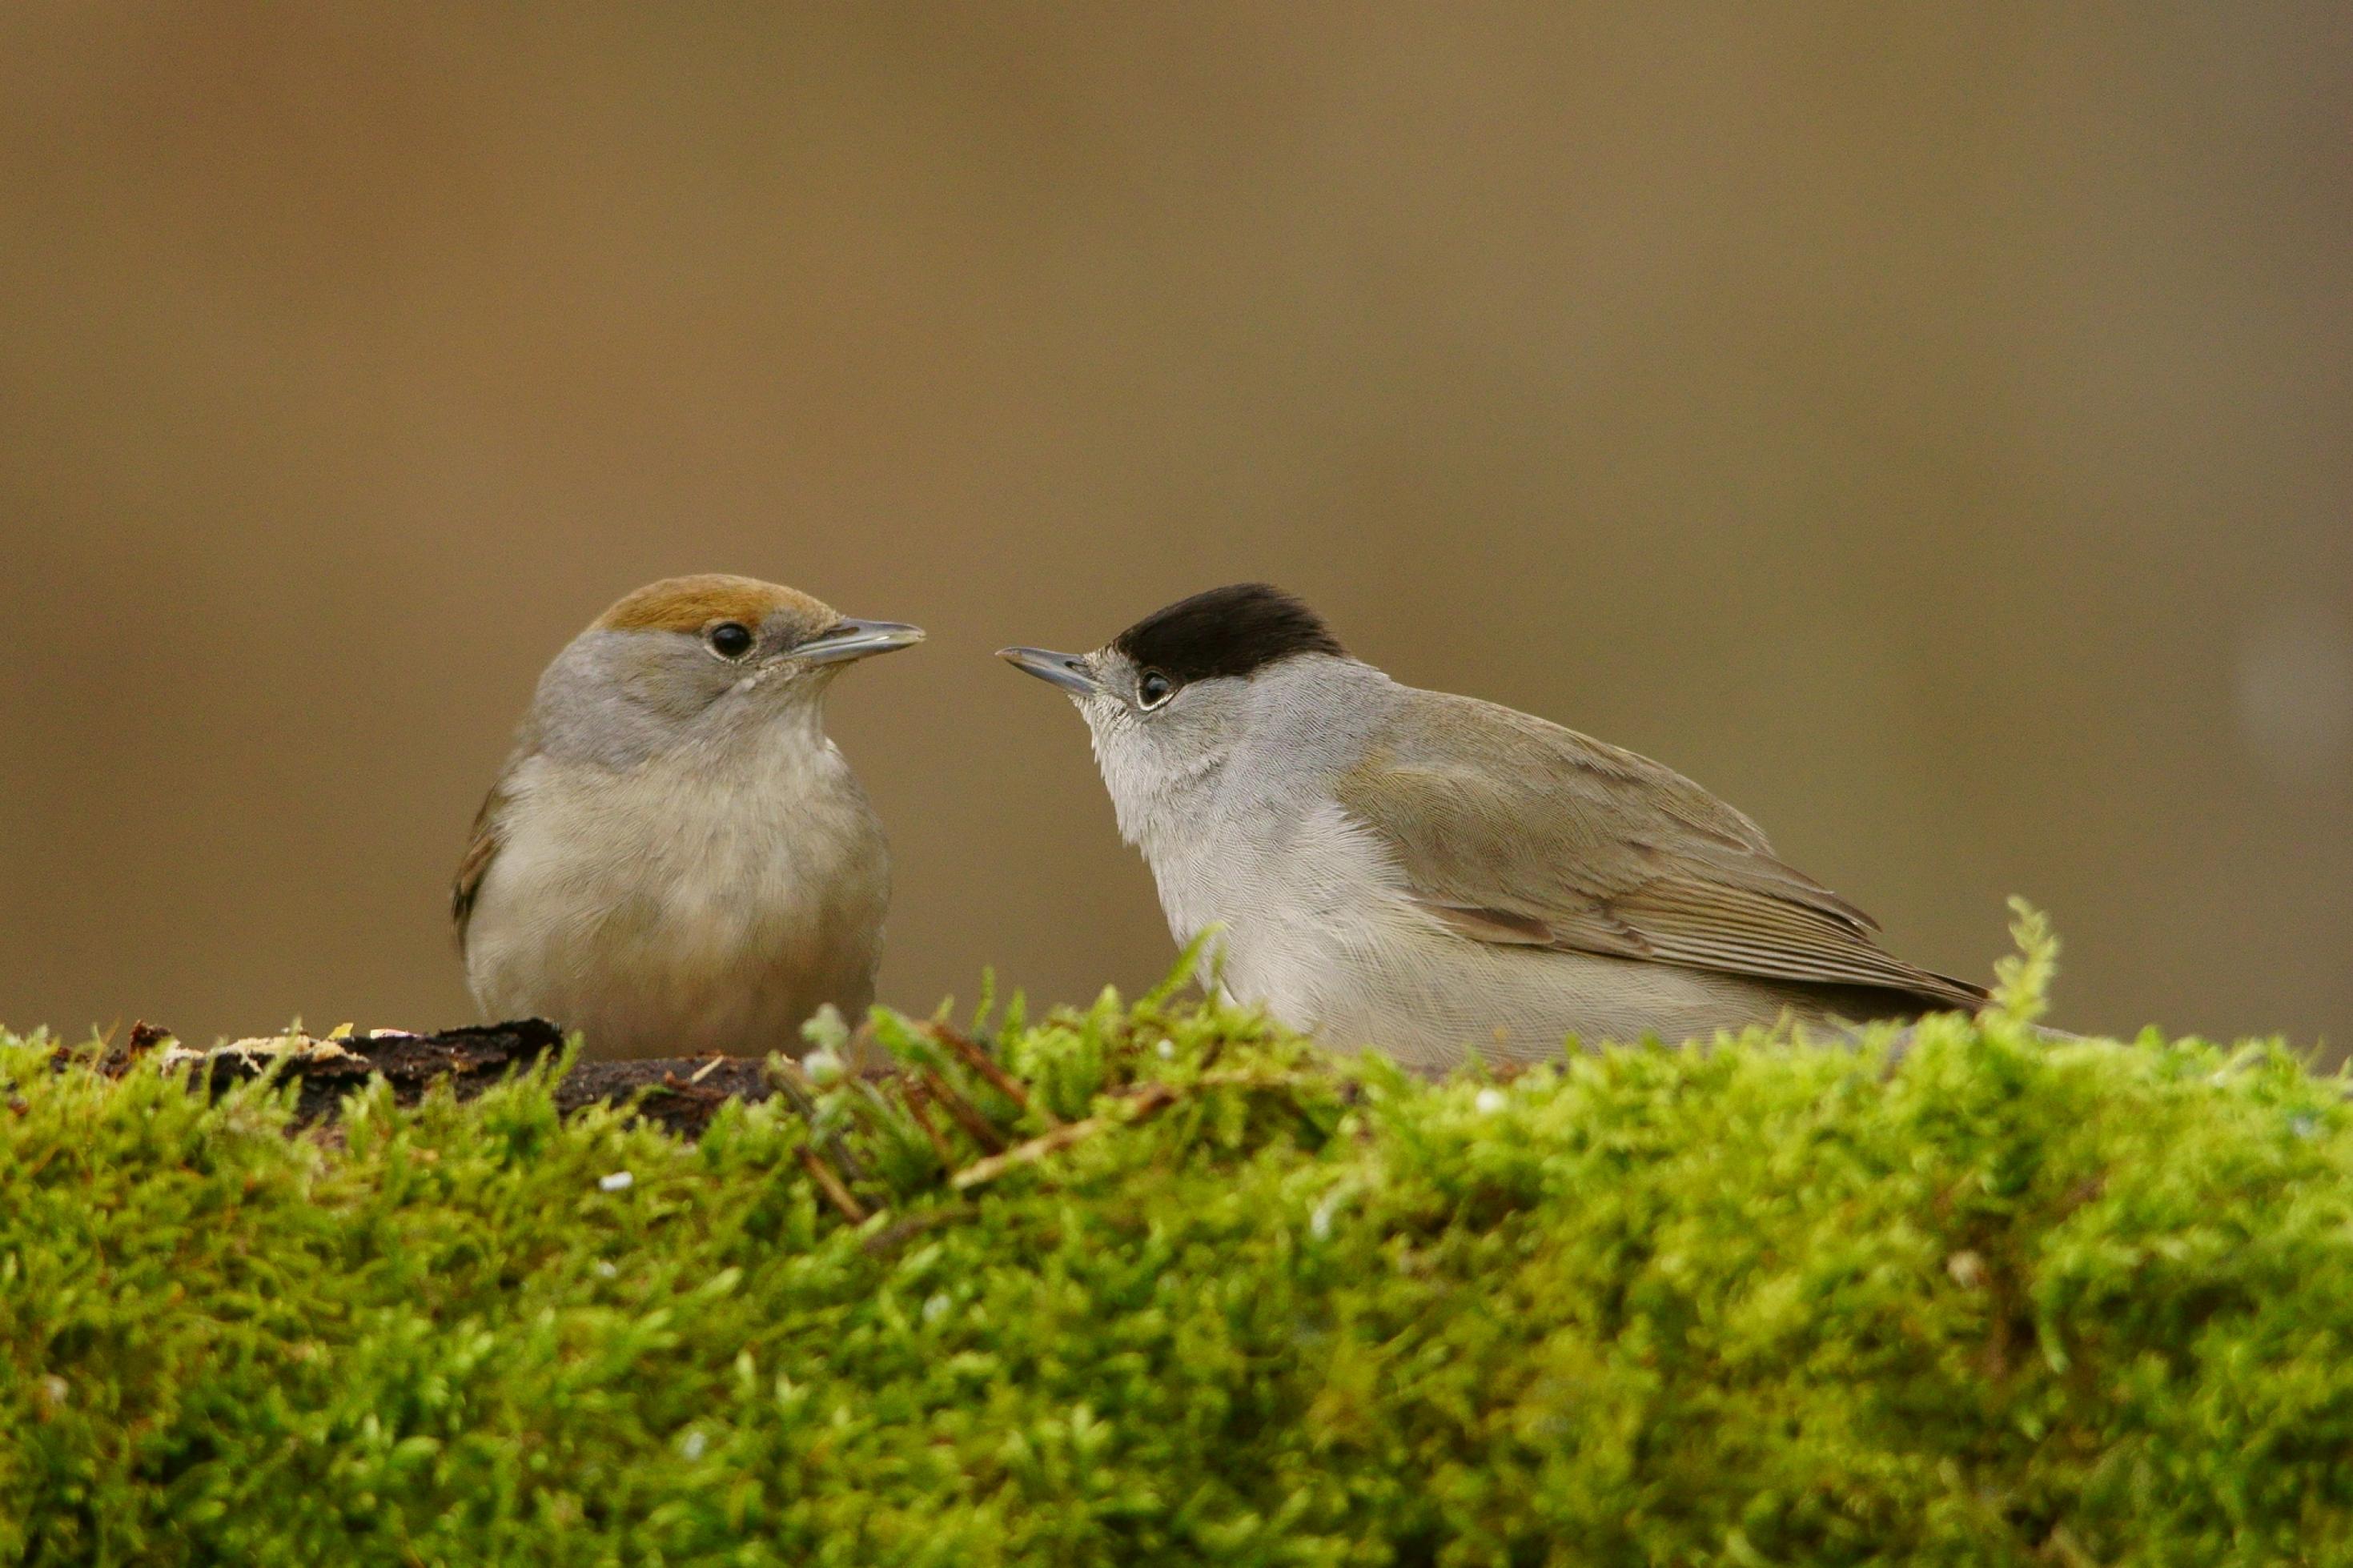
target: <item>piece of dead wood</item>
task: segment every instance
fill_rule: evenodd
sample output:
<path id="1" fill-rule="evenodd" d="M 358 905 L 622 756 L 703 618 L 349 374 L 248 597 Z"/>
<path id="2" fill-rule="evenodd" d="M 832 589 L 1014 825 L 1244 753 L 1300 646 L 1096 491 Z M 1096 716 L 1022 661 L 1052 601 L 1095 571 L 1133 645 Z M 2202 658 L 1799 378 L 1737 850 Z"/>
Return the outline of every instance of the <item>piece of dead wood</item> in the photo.
<path id="1" fill-rule="evenodd" d="M 759 1059 L 726 1058 L 702 1061 L 671 1058 L 577 1063 L 554 1091 L 559 1109 L 567 1115 L 586 1106 L 635 1104 L 637 1115 L 684 1138 L 699 1137 L 715 1115 L 732 1101 L 758 1102 L 775 1092 Z"/>
<path id="2" fill-rule="evenodd" d="M 204 1049 L 191 1048 L 164 1030 L 141 1021 L 122 1042 L 97 1056 L 64 1049 L 56 1058 L 61 1068 L 78 1062 L 116 1078 L 149 1057 L 216 1091 L 267 1074 L 297 1086 L 295 1120 L 307 1127 L 333 1121 L 345 1097 L 381 1074 L 399 1104 L 415 1105 L 435 1084 L 447 1082 L 460 1100 L 470 1099 L 515 1072 L 554 1059 L 564 1046 L 564 1031 L 546 1020 L 527 1019 L 423 1034 L 392 1030 L 357 1032 L 338 1037 L 295 1035 L 252 1038 Z M 565 1115 L 592 1105 L 636 1103 L 637 1114 L 681 1136 L 696 1137 L 730 1100 L 760 1101 L 774 1091 L 758 1059 L 722 1058 L 578 1062 L 554 1089 L 557 1105 Z"/>

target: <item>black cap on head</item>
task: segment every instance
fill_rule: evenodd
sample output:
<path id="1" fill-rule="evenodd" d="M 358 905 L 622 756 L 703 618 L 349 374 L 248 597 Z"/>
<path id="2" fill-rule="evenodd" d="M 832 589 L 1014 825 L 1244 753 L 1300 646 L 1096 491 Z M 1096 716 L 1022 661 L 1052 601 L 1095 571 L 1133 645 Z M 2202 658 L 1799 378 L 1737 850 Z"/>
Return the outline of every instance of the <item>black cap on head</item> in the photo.
<path id="1" fill-rule="evenodd" d="M 1316 614 L 1301 600 L 1270 584 L 1246 584 L 1210 589 L 1162 608 L 1122 632 L 1111 645 L 1142 668 L 1156 668 L 1180 683 L 1222 676 L 1244 677 L 1271 663 L 1303 653 L 1345 656 L 1345 650 Z"/>

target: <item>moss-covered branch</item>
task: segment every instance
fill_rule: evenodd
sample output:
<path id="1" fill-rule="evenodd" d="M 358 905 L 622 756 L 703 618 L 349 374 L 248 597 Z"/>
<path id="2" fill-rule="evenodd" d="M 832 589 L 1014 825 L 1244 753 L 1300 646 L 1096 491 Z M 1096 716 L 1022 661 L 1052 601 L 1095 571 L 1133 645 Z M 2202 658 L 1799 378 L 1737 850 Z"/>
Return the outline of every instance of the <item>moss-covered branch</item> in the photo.
<path id="1" fill-rule="evenodd" d="M 2340 1089 L 2273 1047 L 2037 1040 L 2024 1025 L 2038 974 L 2022 969 L 2009 1013 L 1927 1022 L 1903 1060 L 1759 1037 L 1710 1051 L 1609 1050 L 1516 1078 L 1422 1085 L 1374 1063 L 1336 1062 L 1233 1013 L 1152 1001 L 975 1030 L 987 1068 L 930 1026 L 884 1017 L 879 1042 L 922 1070 L 879 1083 L 819 1067 L 764 1103 L 726 1103 L 691 1142 L 612 1107 L 563 1114 L 554 1069 L 404 1109 L 380 1081 L 344 1104 L 339 1141 L 286 1135 L 300 1090 L 257 1081 L 214 1090 L 152 1060 L 115 1075 L 54 1066 L 46 1042 L 0 1047 L 0 1558 L 37 1562 L 1417 1563 L 2323 1563 L 2353 1553 L 2353 1133 Z"/>

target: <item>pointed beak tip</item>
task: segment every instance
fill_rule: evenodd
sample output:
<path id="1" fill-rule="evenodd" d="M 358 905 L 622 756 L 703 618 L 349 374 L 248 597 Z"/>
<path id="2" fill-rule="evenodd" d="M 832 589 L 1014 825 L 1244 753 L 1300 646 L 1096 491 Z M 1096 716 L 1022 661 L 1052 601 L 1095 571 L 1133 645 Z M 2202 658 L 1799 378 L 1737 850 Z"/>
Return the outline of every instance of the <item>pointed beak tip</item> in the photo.
<path id="1" fill-rule="evenodd" d="M 846 618 L 834 627 L 788 652 L 812 665 L 845 662 L 910 647 L 924 640 L 924 630 L 910 624 Z"/>
<path id="2" fill-rule="evenodd" d="M 1045 680 L 1075 693 L 1089 694 L 1100 689 L 1095 678 L 1079 656 L 1027 647 L 1010 647 L 998 650 L 997 656 L 1023 672 Z"/>

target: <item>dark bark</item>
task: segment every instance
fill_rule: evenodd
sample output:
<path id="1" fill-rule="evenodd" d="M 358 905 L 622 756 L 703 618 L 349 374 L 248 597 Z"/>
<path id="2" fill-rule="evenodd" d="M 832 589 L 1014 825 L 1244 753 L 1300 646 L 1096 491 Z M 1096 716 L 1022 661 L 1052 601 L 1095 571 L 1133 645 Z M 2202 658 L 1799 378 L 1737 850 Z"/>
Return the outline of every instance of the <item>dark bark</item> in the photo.
<path id="1" fill-rule="evenodd" d="M 426 1034 L 375 1032 L 332 1042 L 340 1051 L 315 1041 L 271 1052 L 223 1049 L 187 1058 L 187 1070 L 216 1089 L 268 1074 L 298 1083 L 297 1119 L 306 1124 L 332 1119 L 345 1096 L 364 1087 L 372 1076 L 384 1076 L 400 1104 L 415 1104 L 436 1082 L 448 1081 L 460 1099 L 470 1099 L 512 1073 L 553 1058 L 562 1051 L 563 1031 L 546 1020 L 530 1019 Z M 774 1092 L 762 1061 L 746 1057 L 577 1062 L 556 1089 L 558 1105 L 565 1113 L 594 1104 L 634 1103 L 637 1113 L 682 1136 L 695 1137 L 729 1100 L 762 1100 Z M 95 1058 L 98 1070 L 118 1074 L 173 1037 L 143 1023 L 134 1026 L 127 1041 Z M 90 1059 L 77 1053 L 60 1053 L 60 1065 Z"/>

